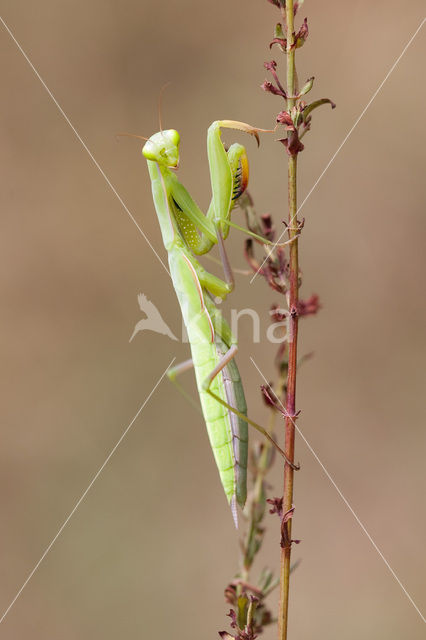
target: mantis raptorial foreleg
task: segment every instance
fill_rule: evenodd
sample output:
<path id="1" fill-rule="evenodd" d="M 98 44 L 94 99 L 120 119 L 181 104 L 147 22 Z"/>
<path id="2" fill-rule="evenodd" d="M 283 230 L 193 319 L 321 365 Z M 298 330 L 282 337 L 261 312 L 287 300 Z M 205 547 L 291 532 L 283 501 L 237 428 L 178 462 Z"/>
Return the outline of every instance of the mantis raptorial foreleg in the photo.
<path id="1" fill-rule="evenodd" d="M 234 288 L 235 281 L 234 279 L 233 270 L 231 265 L 226 251 L 222 234 L 221 230 L 219 229 L 217 234 L 219 254 L 223 269 L 225 279 L 229 287 Z"/>
<path id="2" fill-rule="evenodd" d="M 178 168 L 180 135 L 174 130 L 162 131 L 151 137 L 144 146 L 143 152 L 147 160 L 158 162 L 169 201 L 169 206 L 182 236 L 193 254 L 200 255 L 208 252 L 217 241 L 218 231 L 220 230 L 224 239 L 229 235 L 230 215 L 235 203 L 244 192 L 248 183 L 248 167 L 247 154 L 244 146 L 235 143 L 226 151 L 221 139 L 221 128 L 237 129 L 254 135 L 258 141 L 258 132 L 263 130 L 237 121 L 225 120 L 214 122 L 209 128 L 207 138 L 207 146 L 212 192 L 212 200 L 205 216 L 172 169 Z M 260 235 L 254 234 L 259 241 L 272 244 Z M 252 232 L 239 227 L 241 231 L 253 236 Z M 162 155 L 157 151 L 162 146 Z"/>

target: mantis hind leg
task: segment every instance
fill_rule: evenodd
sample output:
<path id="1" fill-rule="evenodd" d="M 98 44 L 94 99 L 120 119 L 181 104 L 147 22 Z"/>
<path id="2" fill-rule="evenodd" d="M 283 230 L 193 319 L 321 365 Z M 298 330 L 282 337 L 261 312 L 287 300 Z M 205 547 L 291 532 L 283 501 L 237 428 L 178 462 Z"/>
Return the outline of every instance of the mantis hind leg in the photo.
<path id="1" fill-rule="evenodd" d="M 191 358 L 170 368 L 167 372 L 167 375 L 169 379 L 174 385 L 176 388 L 185 398 L 197 412 L 202 413 L 200 406 L 194 400 L 191 395 L 186 392 L 185 390 L 176 379 L 179 375 L 189 370 L 194 368 L 194 364 L 192 358 Z"/>
<path id="2" fill-rule="evenodd" d="M 254 428 L 271 442 L 288 465 L 294 470 L 298 470 L 301 465 L 296 465 L 291 461 L 265 428 L 260 425 L 249 418 L 244 414 L 221 398 L 211 390 L 211 384 L 214 379 L 227 365 L 235 356 L 238 350 L 237 346 L 233 344 L 222 358 L 203 383 L 203 390 L 207 393 L 228 410 L 235 414 L 242 420 Z"/>

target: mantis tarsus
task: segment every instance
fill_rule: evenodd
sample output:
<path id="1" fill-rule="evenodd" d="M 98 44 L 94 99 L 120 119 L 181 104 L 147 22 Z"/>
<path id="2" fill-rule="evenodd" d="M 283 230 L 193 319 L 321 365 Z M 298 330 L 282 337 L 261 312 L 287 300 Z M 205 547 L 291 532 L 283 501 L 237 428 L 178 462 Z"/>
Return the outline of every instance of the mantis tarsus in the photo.
<path id="1" fill-rule="evenodd" d="M 284 457 L 284 453 L 263 428 L 247 418 L 247 409 L 239 372 L 234 360 L 237 349 L 236 341 L 227 323 L 213 301 L 214 296 L 223 300 L 233 288 L 233 276 L 223 242 L 229 232 L 231 211 L 236 201 L 245 190 L 248 180 L 248 165 L 245 147 L 235 143 L 226 151 L 221 139 L 221 128 L 238 129 L 258 137 L 258 129 L 237 121 L 215 121 L 208 129 L 207 147 L 213 199 L 205 216 L 173 172 L 179 165 L 179 133 L 172 129 L 158 132 L 148 139 L 143 148 L 143 154 L 147 160 L 155 206 L 160 225 L 164 245 L 168 253 L 170 272 L 188 334 L 193 359 L 171 369 L 169 376 L 173 381 L 178 373 L 194 366 L 201 405 L 210 441 L 224 490 L 237 525 L 237 504 L 243 507 L 246 500 L 247 453 L 248 449 L 248 424 L 252 425 L 272 441 Z M 205 270 L 195 256 L 207 253 L 217 243 L 225 275 L 224 281 Z M 269 244 L 264 238 L 248 233 Z"/>

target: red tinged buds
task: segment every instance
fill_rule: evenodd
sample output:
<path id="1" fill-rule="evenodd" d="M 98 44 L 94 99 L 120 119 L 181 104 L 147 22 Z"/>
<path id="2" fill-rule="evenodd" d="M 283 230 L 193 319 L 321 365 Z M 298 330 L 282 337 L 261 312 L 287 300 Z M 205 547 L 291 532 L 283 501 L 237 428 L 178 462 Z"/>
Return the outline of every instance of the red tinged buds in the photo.
<path id="1" fill-rule="evenodd" d="M 303 23 L 299 30 L 295 36 L 295 42 L 294 46 L 299 49 L 305 42 L 309 34 L 309 30 L 307 20 L 307 18 L 305 18 Z"/>
<path id="2" fill-rule="evenodd" d="M 276 72 L 277 64 L 274 60 L 263 63 L 265 68 L 265 69 L 270 72 L 273 77 L 275 81 L 275 86 L 272 82 L 265 81 L 262 86 L 262 89 L 275 95 L 279 95 L 285 99 L 287 98 L 287 94 L 280 81 Z"/>
<path id="3" fill-rule="evenodd" d="M 287 125 L 289 128 L 290 126 L 292 130 L 294 130 L 293 121 L 290 115 L 287 111 L 281 111 L 277 116 L 276 121 L 281 124 Z"/>

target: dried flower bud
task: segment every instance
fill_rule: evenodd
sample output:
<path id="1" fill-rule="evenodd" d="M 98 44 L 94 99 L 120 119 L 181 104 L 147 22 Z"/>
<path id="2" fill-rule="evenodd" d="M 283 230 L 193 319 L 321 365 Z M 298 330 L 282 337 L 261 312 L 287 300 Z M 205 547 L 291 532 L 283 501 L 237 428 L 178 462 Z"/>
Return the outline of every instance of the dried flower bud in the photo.
<path id="1" fill-rule="evenodd" d="M 262 232 L 263 236 L 267 238 L 268 240 L 273 241 L 275 234 L 275 229 L 271 215 L 267 213 L 261 215 L 261 220 Z"/>
<path id="2" fill-rule="evenodd" d="M 302 151 L 303 151 L 304 147 L 303 143 L 300 140 L 296 131 L 289 131 L 289 135 L 288 138 L 278 140 L 285 146 L 287 153 L 291 156 L 295 156 Z"/>
<path id="3" fill-rule="evenodd" d="M 272 61 L 268 61 L 264 63 L 264 67 L 269 71 L 275 80 L 276 86 L 272 85 L 266 85 L 263 89 L 271 92 L 281 96 L 285 99 L 287 98 L 286 92 L 281 84 L 276 71 L 277 64 L 273 59 Z M 271 91 L 270 86 L 274 87 Z"/>
<path id="4" fill-rule="evenodd" d="M 284 97 L 282 91 L 273 85 L 274 84 L 268 81 L 265 81 L 261 86 L 261 87 L 264 91 L 269 92 L 275 95 L 279 95 L 283 97 Z"/>
<path id="5" fill-rule="evenodd" d="M 264 62 L 264 66 L 266 70 L 271 71 L 275 71 L 277 66 L 277 65 L 276 61 L 272 60 L 270 61 L 268 61 Z"/>
<path id="6" fill-rule="evenodd" d="M 304 43 L 309 35 L 309 31 L 308 27 L 307 18 L 305 18 L 303 23 L 299 30 L 295 36 L 295 45 L 293 45 L 297 48 L 300 48 Z"/>
<path id="7" fill-rule="evenodd" d="M 269 46 L 270 48 L 271 49 L 274 44 L 280 45 L 279 46 L 282 52 L 285 52 L 286 50 L 287 44 L 287 40 L 284 38 L 280 38 L 276 37 L 272 39 Z"/>
<path id="8" fill-rule="evenodd" d="M 279 305 L 275 304 L 274 303 L 271 307 L 270 312 L 269 312 L 273 321 L 273 322 L 277 323 L 282 322 L 287 318 L 288 312 L 284 309 L 282 309 Z"/>
<path id="9" fill-rule="evenodd" d="M 234 606 L 237 602 L 236 589 L 235 585 L 231 584 L 228 584 L 224 592 L 226 602 Z"/>
<path id="10" fill-rule="evenodd" d="M 270 509 L 270 513 L 272 514 L 276 514 L 281 518 L 283 514 L 283 498 L 278 498 L 276 497 L 271 499 L 267 499 L 266 502 L 272 505 L 272 509 Z"/>
<path id="11" fill-rule="evenodd" d="M 235 611 L 231 609 L 227 615 L 227 616 L 231 618 L 230 626 L 233 628 L 236 628 L 237 626 L 237 617 Z"/>
<path id="12" fill-rule="evenodd" d="M 262 385 L 261 388 L 262 396 L 265 404 L 270 407 L 275 407 L 275 402 L 272 395 L 271 396 L 271 392 L 274 393 L 272 389 L 272 383 L 268 383 L 268 386 Z"/>
<path id="13" fill-rule="evenodd" d="M 299 300 L 298 310 L 298 314 L 301 318 L 301 316 L 314 315 L 318 312 L 321 307 L 318 294 L 313 294 L 306 300 Z"/>
<path id="14" fill-rule="evenodd" d="M 287 111 L 281 111 L 277 116 L 276 120 L 278 123 L 293 127 L 293 121 L 290 115 Z"/>
<path id="15" fill-rule="evenodd" d="M 254 251 L 253 240 L 250 238 L 246 239 L 244 247 L 244 254 L 247 261 L 250 266 L 254 272 L 258 272 L 262 275 L 264 275 L 264 271 L 259 263 L 255 258 Z"/>

